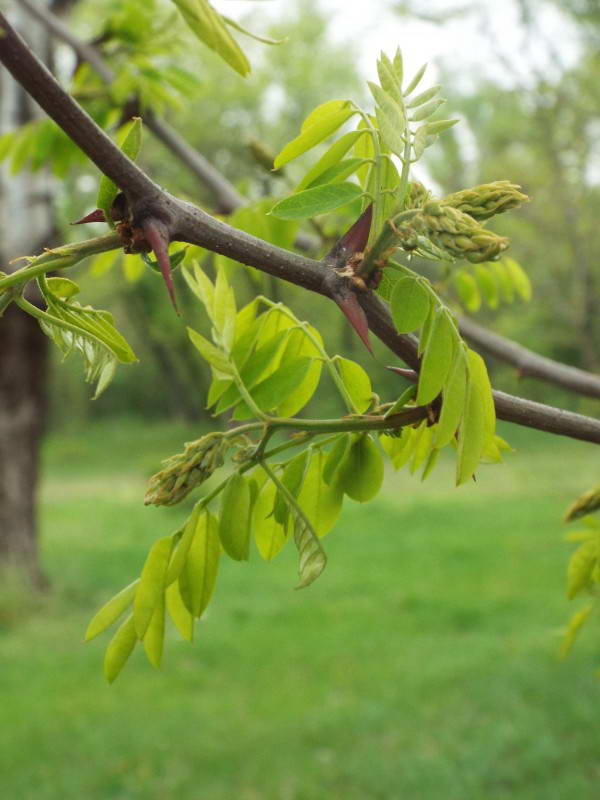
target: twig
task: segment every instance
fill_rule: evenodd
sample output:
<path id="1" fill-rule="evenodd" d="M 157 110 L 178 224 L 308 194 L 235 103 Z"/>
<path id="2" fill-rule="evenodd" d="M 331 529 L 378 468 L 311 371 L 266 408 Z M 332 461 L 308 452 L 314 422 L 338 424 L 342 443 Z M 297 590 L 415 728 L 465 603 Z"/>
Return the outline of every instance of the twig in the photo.
<path id="1" fill-rule="evenodd" d="M 462 316 L 458 320 L 461 334 L 484 352 L 515 367 L 518 371 L 519 377 L 531 377 L 557 385 L 576 393 L 600 399 L 600 376 L 561 363 L 538 354 L 509 339 L 503 337 L 482 327 L 469 318 Z"/>
<path id="2" fill-rule="evenodd" d="M 118 148 L 62 88 L 16 33 L 4 15 L 0 13 L 0 60 L 26 90 L 101 170 L 135 201 L 132 205 L 132 212 L 160 219 L 168 227 L 170 239 L 199 245 L 307 289 L 331 298 L 343 291 L 347 279 L 312 259 L 284 250 L 217 220 L 191 204 L 176 198 L 160 189 L 131 161 Z M 498 417 L 525 426 L 600 444 L 600 421 L 495 391 L 494 396 Z M 418 371 L 419 363 L 416 339 L 397 333 L 387 308 L 377 296 L 365 294 L 359 298 L 373 332 L 410 367 Z"/>

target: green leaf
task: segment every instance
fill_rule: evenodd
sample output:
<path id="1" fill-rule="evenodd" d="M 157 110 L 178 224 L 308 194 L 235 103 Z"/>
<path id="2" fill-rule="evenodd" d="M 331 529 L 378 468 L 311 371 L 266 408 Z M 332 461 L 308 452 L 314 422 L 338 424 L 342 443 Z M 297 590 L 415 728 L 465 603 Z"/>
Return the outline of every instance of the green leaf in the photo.
<path id="1" fill-rule="evenodd" d="M 421 67 L 417 72 L 404 91 L 404 95 L 406 96 L 410 95 L 413 90 L 417 87 L 421 80 L 425 72 L 427 67 L 427 62 L 421 66 Z"/>
<path id="2" fill-rule="evenodd" d="M 385 451 L 389 457 L 395 470 L 397 470 L 404 466 L 410 459 L 416 442 L 416 432 L 414 428 L 407 426 L 403 428 L 400 436 L 394 436 L 384 435 L 380 436 L 380 441 Z"/>
<path id="3" fill-rule="evenodd" d="M 340 487 L 350 498 L 359 502 L 366 502 L 372 499 L 379 491 L 383 482 L 384 468 L 382 457 L 377 447 L 369 435 L 364 434 L 356 437 L 350 447 L 339 469 L 338 479 Z"/>
<path id="4" fill-rule="evenodd" d="M 221 15 L 222 20 L 231 27 L 258 42 L 269 45 L 280 45 L 285 43 L 288 39 L 288 36 L 281 39 L 275 39 L 255 34 L 249 31 L 234 20 L 224 15 Z"/>
<path id="5" fill-rule="evenodd" d="M 324 474 L 328 457 L 320 449 L 314 452 L 305 474 L 301 489 L 297 497 L 299 505 L 310 521 L 318 536 L 323 537 L 334 527 L 341 511 L 343 499 L 343 491 L 338 481 L 334 480 L 329 484 L 325 481 Z"/>
<path id="6" fill-rule="evenodd" d="M 326 172 L 337 164 L 352 147 L 356 144 L 359 139 L 365 135 L 366 130 L 362 129 L 349 132 L 343 135 L 333 143 L 315 165 L 308 171 L 304 177 L 296 187 L 295 193 L 322 182 L 319 178 Z M 358 159 L 364 164 L 364 158 Z"/>
<path id="7" fill-rule="evenodd" d="M 250 64 L 243 51 L 227 29 L 224 19 L 216 11 L 207 0 L 171 0 L 179 9 L 185 21 L 200 41 L 214 51 L 237 72 L 244 77 L 250 72 Z"/>
<path id="8" fill-rule="evenodd" d="M 481 378 L 481 368 L 474 357 L 473 351 L 469 351 L 469 375 L 464 416 L 459 429 L 459 439 L 457 473 L 457 486 L 471 478 L 474 473 L 489 437 L 490 417 L 489 403 Z"/>
<path id="9" fill-rule="evenodd" d="M 276 486 L 268 480 L 262 487 L 256 500 L 253 511 L 253 525 L 255 541 L 260 555 L 266 562 L 274 559 L 284 546 L 288 539 L 286 528 L 277 522 L 273 513 L 274 504 L 278 494 Z"/>
<path id="10" fill-rule="evenodd" d="M 393 62 L 393 66 L 394 72 L 400 85 L 402 85 L 403 81 L 403 61 L 402 54 L 400 48 L 397 48 L 394 58 Z"/>
<path id="11" fill-rule="evenodd" d="M 121 615 L 131 604 L 134 598 L 139 579 L 136 580 L 120 591 L 102 606 L 94 616 L 88 626 L 84 638 L 86 642 L 89 641 L 101 633 L 116 621 Z"/>
<path id="12" fill-rule="evenodd" d="M 251 394 L 255 402 L 262 411 L 267 412 L 277 408 L 288 398 L 293 398 L 295 391 L 303 382 L 310 368 L 313 359 L 308 356 L 300 356 L 285 363 L 251 390 Z M 234 419 L 245 419 L 253 416 L 253 412 L 248 407 L 245 402 L 241 402 L 238 406 L 234 415 Z"/>
<path id="13" fill-rule="evenodd" d="M 136 631 L 133 616 L 131 613 L 116 632 L 108 646 L 105 654 L 104 665 L 104 670 L 105 676 L 109 683 L 113 682 L 121 671 L 134 649 L 137 639 Z"/>
<path id="14" fill-rule="evenodd" d="M 561 643 L 560 652 L 561 657 L 564 658 L 568 655 L 574 643 L 581 628 L 590 615 L 593 609 L 593 605 L 589 604 L 578 611 L 572 616 L 565 632 Z"/>
<path id="15" fill-rule="evenodd" d="M 468 354 L 469 380 L 476 383 L 481 397 L 482 407 L 484 418 L 484 428 L 486 436 L 490 439 L 494 437 L 495 433 L 496 417 L 491 385 L 488 374 L 485 362 L 479 354 L 469 349 Z"/>
<path id="16" fill-rule="evenodd" d="M 355 133 L 360 133 L 361 135 L 354 144 L 354 152 L 355 156 L 363 159 L 365 163 L 357 172 L 357 177 L 361 186 L 365 190 L 369 187 L 371 173 L 374 171 L 372 161 L 375 156 L 373 137 L 365 119 L 361 118 Z M 366 196 L 363 200 L 363 211 L 367 204 Z"/>
<path id="17" fill-rule="evenodd" d="M 342 181 L 353 174 L 365 163 L 363 159 L 357 158 L 344 159 L 338 163 L 330 167 L 323 172 L 308 185 L 307 188 L 312 188 L 316 186 L 334 183 L 338 183 Z"/>
<path id="18" fill-rule="evenodd" d="M 124 154 L 134 162 L 141 147 L 141 141 L 142 121 L 140 117 L 136 117 L 122 127 L 117 139 L 117 143 Z M 103 174 L 100 180 L 97 198 L 97 207 L 103 210 L 105 215 L 106 220 L 111 220 L 110 210 L 119 190 L 116 184 L 110 179 Z"/>
<path id="19" fill-rule="evenodd" d="M 201 509 L 197 504 L 193 510 L 184 527 L 182 534 L 172 552 L 165 580 L 167 587 L 177 580 L 185 565 L 189 551 L 196 529 Z"/>
<path id="20" fill-rule="evenodd" d="M 567 595 L 568 599 L 572 599 L 591 582 L 592 573 L 598 558 L 598 541 L 595 537 L 594 539 L 583 542 L 575 551 L 570 558 L 567 571 Z"/>
<path id="21" fill-rule="evenodd" d="M 281 482 L 288 490 L 292 497 L 296 498 L 301 488 L 304 478 L 311 451 L 307 448 L 289 461 L 285 467 L 281 478 Z M 275 519 L 279 524 L 284 525 L 286 524 L 289 512 L 289 507 L 285 495 L 278 491 L 273 511 Z"/>
<path id="22" fill-rule="evenodd" d="M 430 137 L 435 136 L 449 129 L 458 123 L 460 119 L 446 119 L 444 120 L 437 120 L 426 123 L 423 127 L 426 129 L 427 136 Z"/>
<path id="23" fill-rule="evenodd" d="M 362 190 L 358 185 L 347 182 L 320 185 L 294 194 L 277 203 L 271 210 L 272 215 L 285 220 L 289 220 L 310 218 L 339 208 L 353 201 L 362 194 Z"/>
<path id="24" fill-rule="evenodd" d="M 400 411 L 410 402 L 414 400 L 416 394 L 417 388 L 415 385 L 410 385 L 402 392 L 400 396 L 386 412 L 384 416 L 386 418 L 392 416 Z"/>
<path id="25" fill-rule="evenodd" d="M 294 538 L 299 555 L 299 572 L 300 582 L 296 585 L 296 589 L 304 588 L 318 578 L 326 566 L 327 558 L 316 533 L 307 522 L 298 515 L 295 520 L 294 531 Z"/>
<path id="26" fill-rule="evenodd" d="M 532 294 L 532 288 L 530 279 L 518 262 L 509 257 L 502 258 L 502 264 L 512 279 L 514 287 L 522 299 L 526 301 L 530 301 Z"/>
<path id="27" fill-rule="evenodd" d="M 332 134 L 345 122 L 356 113 L 356 109 L 351 101 L 345 100 L 332 100 L 314 109 L 303 123 L 300 135 L 286 145 L 275 159 L 273 168 L 277 169 L 315 146 Z"/>
<path id="28" fill-rule="evenodd" d="M 421 106 L 412 113 L 410 119 L 414 122 L 422 121 L 435 113 L 441 105 L 445 104 L 445 100 L 441 98 L 436 98 Z M 427 132 L 431 135 L 431 129 Z"/>
<path id="29" fill-rule="evenodd" d="M 191 642 L 193 638 L 194 619 L 190 611 L 184 603 L 180 592 L 179 581 L 177 581 L 169 585 L 165 593 L 165 597 L 167 610 L 175 626 L 185 640 Z"/>
<path id="30" fill-rule="evenodd" d="M 222 545 L 227 554 L 234 560 L 247 560 L 249 555 L 250 519 L 250 490 L 247 479 L 235 472 L 231 477 L 222 493 L 220 510 L 219 537 Z"/>
<path id="31" fill-rule="evenodd" d="M 498 284 L 495 276 L 491 270 L 486 266 L 482 264 L 478 264 L 474 266 L 475 275 L 478 285 L 488 305 L 492 308 L 496 308 L 498 305 L 499 297 Z"/>
<path id="32" fill-rule="evenodd" d="M 191 269 L 187 267 L 183 269 L 183 275 L 189 287 L 204 305 L 210 319 L 212 320 L 214 315 L 214 297 L 215 289 L 213 284 L 200 267 L 197 262 L 192 262 Z"/>
<path id="33" fill-rule="evenodd" d="M 348 433 L 344 433 L 338 438 L 333 447 L 326 455 L 323 472 L 323 478 L 326 483 L 330 484 L 335 480 L 338 469 L 343 462 L 352 441 L 352 436 Z"/>
<path id="34" fill-rule="evenodd" d="M 80 292 L 80 287 L 73 281 L 69 279 L 61 277 L 50 277 L 45 280 L 51 292 L 57 297 L 63 299 L 67 299 L 74 296 Z"/>
<path id="35" fill-rule="evenodd" d="M 429 101 L 437 95 L 442 88 L 441 84 L 437 84 L 426 90 L 412 99 L 411 101 L 407 103 L 407 108 L 411 109 L 421 105 Z"/>
<path id="36" fill-rule="evenodd" d="M 438 395 L 444 384 L 451 366 L 454 349 L 458 335 L 447 311 L 442 309 L 437 313 L 432 325 L 431 333 L 424 353 L 419 376 L 418 388 L 416 401 L 417 405 L 427 405 Z"/>
<path id="37" fill-rule="evenodd" d="M 165 597 L 164 592 L 160 596 L 152 616 L 150 623 L 143 640 L 144 647 L 148 660 L 156 669 L 160 669 L 164 645 L 165 623 Z"/>
<path id="38" fill-rule="evenodd" d="M 200 617 L 208 605 L 214 591 L 218 571 L 221 548 L 220 549 L 219 524 L 214 515 L 205 509 L 200 514 L 185 566 L 180 582 L 186 587 L 186 592 L 190 605 L 189 610 L 194 617 Z"/>
<path id="39" fill-rule="evenodd" d="M 166 583 L 166 575 L 173 544 L 172 536 L 166 536 L 156 541 L 150 550 L 140 576 L 140 580 L 134 599 L 134 613 L 135 628 L 139 639 L 143 639 L 150 624 L 153 613 L 165 589 Z"/>
<path id="40" fill-rule="evenodd" d="M 399 80 L 393 65 L 387 55 L 381 51 L 379 60 L 377 62 L 377 71 L 381 87 L 390 95 L 395 102 L 402 103 L 401 76 Z"/>
<path id="41" fill-rule="evenodd" d="M 410 467 L 410 473 L 414 474 L 419 468 L 428 458 L 434 446 L 433 439 L 433 428 L 429 426 L 427 420 L 423 420 L 416 431 L 414 437 Z"/>
<path id="42" fill-rule="evenodd" d="M 454 272 L 452 279 L 461 302 L 469 311 L 474 312 L 478 311 L 481 306 L 481 296 L 476 282 L 473 276 L 464 270 L 460 269 Z"/>
<path id="43" fill-rule="evenodd" d="M 234 369 L 225 353 L 216 347 L 199 333 L 188 327 L 187 330 L 189 338 L 205 360 L 222 374 L 227 375 L 234 374 Z"/>
<path id="44" fill-rule="evenodd" d="M 237 311 L 233 289 L 228 283 L 223 266 L 219 266 L 215 284 L 213 314 L 213 323 L 217 335 L 213 337 L 223 348 L 226 352 L 230 351 L 234 341 L 236 316 Z"/>
<path id="45" fill-rule="evenodd" d="M 407 333 L 419 329 L 426 320 L 432 305 L 430 294 L 418 279 L 407 277 L 402 277 L 395 283 L 390 300 L 390 305 L 392 317 L 397 329 L 400 333 Z"/>
<path id="46" fill-rule="evenodd" d="M 336 364 L 343 383 L 352 401 L 354 408 L 357 413 L 363 413 L 371 405 L 372 399 L 372 387 L 370 379 L 365 370 L 357 363 L 341 357 L 336 357 Z"/>
<path id="47" fill-rule="evenodd" d="M 490 268 L 495 272 L 504 300 L 508 303 L 512 303 L 514 300 L 515 288 L 512 271 L 506 266 L 506 258 L 501 261 L 490 263 Z"/>
<path id="48" fill-rule="evenodd" d="M 323 362 L 321 357 L 323 352 L 323 341 L 321 335 L 313 326 L 305 322 L 298 327 L 290 330 L 285 349 L 283 353 L 281 364 L 301 356 L 307 356 L 311 357 L 311 363 L 303 379 L 297 384 L 292 393 L 277 406 L 277 416 L 288 417 L 295 416 L 312 398 L 319 384 L 322 372 Z"/>
<path id="49" fill-rule="evenodd" d="M 385 144 L 392 152 L 401 157 L 404 151 L 403 133 L 405 128 L 405 119 L 402 105 L 383 89 L 372 82 L 367 82 L 377 104 L 376 113 L 379 129 Z"/>
<path id="50" fill-rule="evenodd" d="M 459 426 L 464 413 L 467 390 L 467 365 L 463 350 L 460 348 L 442 392 L 442 408 L 438 424 L 435 427 L 435 446 L 440 449 L 452 441 Z"/>

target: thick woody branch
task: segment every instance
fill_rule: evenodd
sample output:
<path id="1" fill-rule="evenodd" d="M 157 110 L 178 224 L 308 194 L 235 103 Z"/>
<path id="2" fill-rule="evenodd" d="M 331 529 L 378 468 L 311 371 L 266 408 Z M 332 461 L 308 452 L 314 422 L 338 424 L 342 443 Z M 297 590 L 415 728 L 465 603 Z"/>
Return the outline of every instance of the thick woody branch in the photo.
<path id="1" fill-rule="evenodd" d="M 600 376 L 561 363 L 538 354 L 516 343 L 482 327 L 467 317 L 461 316 L 459 320 L 460 331 L 464 337 L 477 346 L 479 350 L 515 367 L 520 377 L 531 377 L 560 386 L 576 393 L 600 399 Z"/>
<path id="2" fill-rule="evenodd" d="M 170 239 L 199 245 L 309 290 L 333 299 L 348 290 L 348 280 L 319 262 L 282 249 L 217 220 L 189 203 L 180 200 L 161 190 L 132 162 L 113 143 L 62 89 L 0 14 L 0 60 L 49 115 L 114 182 L 130 196 L 134 220 L 158 219 L 168 232 Z M 494 396 L 498 417 L 521 425 L 600 444 L 600 421 L 501 393 L 495 391 Z M 388 348 L 415 370 L 419 368 L 416 339 L 398 334 L 385 304 L 376 296 L 366 293 L 359 297 L 371 329 Z"/>

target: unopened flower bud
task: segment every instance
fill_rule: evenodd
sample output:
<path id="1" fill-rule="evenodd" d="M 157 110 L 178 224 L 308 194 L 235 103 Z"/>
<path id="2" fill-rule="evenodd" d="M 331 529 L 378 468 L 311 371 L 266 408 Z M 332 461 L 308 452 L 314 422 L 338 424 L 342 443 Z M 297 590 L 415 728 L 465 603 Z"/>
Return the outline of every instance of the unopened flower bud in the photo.
<path id="1" fill-rule="evenodd" d="M 510 209 L 519 207 L 529 200 L 528 196 L 518 190 L 522 187 L 507 181 L 497 181 L 466 189 L 446 196 L 442 201 L 443 205 L 451 206 L 467 214 L 477 220 L 484 220 Z"/>

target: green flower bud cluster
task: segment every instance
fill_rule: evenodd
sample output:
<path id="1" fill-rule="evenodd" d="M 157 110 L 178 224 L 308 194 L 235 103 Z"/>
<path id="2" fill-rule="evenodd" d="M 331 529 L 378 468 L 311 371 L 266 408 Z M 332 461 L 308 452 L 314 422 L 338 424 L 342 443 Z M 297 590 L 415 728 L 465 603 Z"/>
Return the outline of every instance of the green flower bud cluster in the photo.
<path id="1" fill-rule="evenodd" d="M 565 521 L 572 521 L 600 509 L 600 484 L 597 484 L 595 487 L 581 495 L 567 510 L 564 517 Z"/>
<path id="2" fill-rule="evenodd" d="M 184 452 L 173 456 L 164 461 L 165 468 L 150 478 L 148 489 L 145 496 L 144 504 L 167 505 L 175 505 L 183 499 L 197 486 L 207 480 L 218 467 L 222 466 L 227 443 L 222 432 L 213 432 L 193 442 L 186 443 Z"/>
<path id="3" fill-rule="evenodd" d="M 414 209 L 422 207 L 431 198 L 431 193 L 427 190 L 423 184 L 418 181 L 412 181 L 409 185 L 408 195 L 405 206 L 408 209 Z"/>
<path id="4" fill-rule="evenodd" d="M 469 215 L 452 206 L 429 200 L 418 215 L 411 220 L 411 226 L 420 234 L 426 237 L 437 247 L 452 257 L 458 259 L 464 258 L 474 263 L 495 260 L 509 246 L 509 240 L 486 229 Z"/>
<path id="5" fill-rule="evenodd" d="M 485 220 L 495 215 L 520 206 L 529 201 L 528 196 L 518 190 L 522 187 L 507 181 L 496 181 L 460 191 L 446 196 L 440 203 L 453 207 L 467 214 L 477 220 Z"/>

